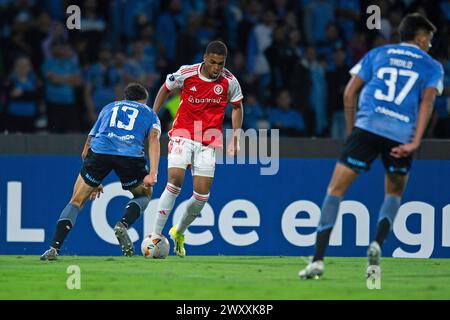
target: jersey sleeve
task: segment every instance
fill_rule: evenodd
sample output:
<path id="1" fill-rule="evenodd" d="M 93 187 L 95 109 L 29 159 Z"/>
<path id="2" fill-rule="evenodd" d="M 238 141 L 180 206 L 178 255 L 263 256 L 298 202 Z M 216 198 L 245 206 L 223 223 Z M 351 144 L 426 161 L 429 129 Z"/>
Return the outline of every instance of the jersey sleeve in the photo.
<path id="1" fill-rule="evenodd" d="M 94 125 L 89 133 L 89 136 L 94 136 L 97 134 L 100 127 L 103 119 L 105 115 L 105 110 L 107 109 L 108 105 L 103 108 L 102 108 Z"/>
<path id="2" fill-rule="evenodd" d="M 174 73 L 170 74 L 167 75 L 166 80 L 164 84 L 165 88 L 169 91 L 179 88 L 179 89 L 183 88 L 184 84 L 184 79 L 185 81 L 186 76 L 182 74 L 182 69 L 183 71 L 184 67 L 183 65 L 179 70 Z"/>
<path id="3" fill-rule="evenodd" d="M 350 69 L 349 73 L 353 76 L 355 75 L 361 78 L 364 82 L 368 82 L 371 78 L 372 74 L 372 66 L 371 62 L 373 54 L 373 50 L 367 53 L 357 64 Z"/>
<path id="4" fill-rule="evenodd" d="M 242 91 L 239 83 L 237 79 L 233 77 L 230 81 L 229 85 L 228 94 L 229 100 L 233 105 L 237 105 L 238 104 L 242 101 L 243 97 Z"/>
<path id="5" fill-rule="evenodd" d="M 432 71 L 425 84 L 425 88 L 434 88 L 438 91 L 438 95 L 441 95 L 443 91 L 444 85 L 443 86 L 444 78 L 444 71 L 442 66 L 439 62 L 432 70 Z"/>
<path id="6" fill-rule="evenodd" d="M 89 136 L 95 136 L 98 132 L 101 122 L 102 114 L 100 114 L 97 120 L 89 133 Z"/>

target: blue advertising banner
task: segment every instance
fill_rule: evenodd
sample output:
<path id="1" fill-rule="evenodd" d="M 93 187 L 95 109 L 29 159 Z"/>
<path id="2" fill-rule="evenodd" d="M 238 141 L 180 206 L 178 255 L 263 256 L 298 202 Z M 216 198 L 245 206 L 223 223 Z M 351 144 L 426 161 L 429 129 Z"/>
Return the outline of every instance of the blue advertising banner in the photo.
<path id="1" fill-rule="evenodd" d="M 210 198 L 201 215 L 186 232 L 186 249 L 188 255 L 270 255 L 307 256 L 313 253 L 316 227 L 320 216 L 320 207 L 335 163 L 335 159 L 315 159 L 281 158 L 279 162 L 278 172 L 273 175 L 261 175 L 261 164 L 218 164 Z M 41 254 L 49 245 L 60 213 L 70 199 L 74 182 L 81 166 L 81 159 L 77 156 L 0 156 L 0 254 L 31 255 Z M 425 258 L 450 256 L 450 161 L 420 160 L 414 162 L 409 182 L 391 234 L 383 249 L 383 256 Z M 332 234 L 327 254 L 331 256 L 365 256 L 368 244 L 374 237 L 379 208 L 384 198 L 384 170 L 380 162 L 376 160 L 370 172 L 361 175 L 350 189 L 341 205 L 338 220 Z M 121 255 L 112 229 L 123 214 L 124 207 L 131 196 L 130 192 L 122 190 L 118 179 L 112 172 L 104 181 L 105 192 L 100 198 L 86 204 L 77 219 L 76 224 L 64 244 L 61 253 L 71 255 Z M 167 179 L 167 158 L 162 156 L 157 184 L 154 189 L 152 200 L 144 215 L 129 230 L 137 252 L 143 237 L 151 232 L 158 199 L 164 189 Z M 170 227 L 179 221 L 187 201 L 192 194 L 192 180 L 189 172 L 175 206 L 164 230 L 166 236 Z"/>

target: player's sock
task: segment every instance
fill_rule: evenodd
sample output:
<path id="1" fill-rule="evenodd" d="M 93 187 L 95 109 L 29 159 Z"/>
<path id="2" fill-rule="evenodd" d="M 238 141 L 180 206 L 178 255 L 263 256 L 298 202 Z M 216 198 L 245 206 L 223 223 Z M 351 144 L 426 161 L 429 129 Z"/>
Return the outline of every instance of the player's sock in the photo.
<path id="1" fill-rule="evenodd" d="M 173 209 L 175 201 L 181 190 L 182 189 L 170 183 L 168 183 L 158 202 L 156 219 L 155 220 L 153 228 L 153 234 L 161 234 L 164 227 L 172 209 Z"/>
<path id="2" fill-rule="evenodd" d="M 181 221 L 178 225 L 177 232 L 184 234 L 189 225 L 193 222 L 200 213 L 204 206 L 208 200 L 209 194 L 204 195 L 194 192 L 192 197 L 190 198 L 185 212 L 182 217 Z"/>
<path id="3" fill-rule="evenodd" d="M 389 234 L 391 230 L 393 223 L 401 204 L 401 197 L 387 194 L 384 199 L 383 203 L 380 210 L 379 218 L 375 240 L 381 247 L 383 243 Z"/>
<path id="4" fill-rule="evenodd" d="M 319 260 L 323 260 L 326 250 L 328 246 L 331 232 L 336 220 L 339 209 L 339 206 L 342 199 L 341 197 L 336 196 L 329 194 L 327 194 L 323 202 L 321 210 L 321 216 L 317 230 L 316 245 L 315 250 L 315 254 L 313 258 L 313 262 Z"/>
<path id="5" fill-rule="evenodd" d="M 52 241 L 51 246 L 58 250 L 60 249 L 65 239 L 70 231 L 73 227 L 76 221 L 76 218 L 81 208 L 73 204 L 69 203 L 63 210 L 58 221 L 55 233 Z"/>
<path id="6" fill-rule="evenodd" d="M 130 200 L 125 208 L 125 212 L 123 216 L 120 221 L 128 228 L 130 226 L 139 218 L 141 214 L 143 214 L 148 205 L 150 199 L 146 196 L 140 196 L 142 197 L 137 197 Z"/>

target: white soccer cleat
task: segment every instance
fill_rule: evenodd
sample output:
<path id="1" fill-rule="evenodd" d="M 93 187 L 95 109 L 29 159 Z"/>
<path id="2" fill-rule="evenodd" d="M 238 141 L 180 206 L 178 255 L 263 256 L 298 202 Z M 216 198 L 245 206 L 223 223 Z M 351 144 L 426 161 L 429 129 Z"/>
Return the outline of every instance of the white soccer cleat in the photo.
<path id="1" fill-rule="evenodd" d="M 379 245 L 376 241 L 373 241 L 369 246 L 367 253 L 368 261 L 368 265 L 371 266 L 378 266 L 380 265 L 381 249 Z"/>
<path id="2" fill-rule="evenodd" d="M 300 271 L 298 275 L 302 279 L 316 279 L 320 278 L 323 274 L 324 270 L 324 263 L 322 260 L 318 260 L 308 264 L 304 269 Z"/>
<path id="3" fill-rule="evenodd" d="M 381 258 L 381 249 L 379 245 L 376 241 L 373 241 L 369 246 L 367 253 L 368 263 L 366 274 L 367 277 L 370 277 L 377 269 L 377 267 L 379 271 L 379 267 Z"/>

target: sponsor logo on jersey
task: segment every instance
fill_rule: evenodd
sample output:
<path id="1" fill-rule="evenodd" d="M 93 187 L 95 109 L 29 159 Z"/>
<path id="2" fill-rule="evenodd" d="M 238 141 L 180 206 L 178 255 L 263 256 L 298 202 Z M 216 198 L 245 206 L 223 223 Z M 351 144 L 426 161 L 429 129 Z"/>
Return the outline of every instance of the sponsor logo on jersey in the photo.
<path id="1" fill-rule="evenodd" d="M 375 112 L 397 119 L 403 122 L 408 123 L 410 122 L 410 118 L 407 116 L 394 111 L 381 106 L 377 106 L 375 109 Z"/>
<path id="2" fill-rule="evenodd" d="M 422 56 L 408 50 L 400 49 L 396 49 L 392 48 L 387 51 L 387 54 L 394 54 L 403 55 L 419 59 L 423 58 Z"/>
<path id="3" fill-rule="evenodd" d="M 192 96 L 189 96 L 188 101 L 191 103 L 199 104 L 204 103 L 215 103 L 220 104 L 222 99 L 222 97 L 216 98 L 196 98 Z"/>
<path id="4" fill-rule="evenodd" d="M 223 88 L 222 86 L 218 84 L 219 85 L 215 85 L 213 89 L 214 92 L 218 95 L 219 95 L 223 92 Z"/>
<path id="5" fill-rule="evenodd" d="M 195 86 L 194 86 L 190 88 L 190 92 L 191 91 L 197 92 L 197 90 Z"/>

